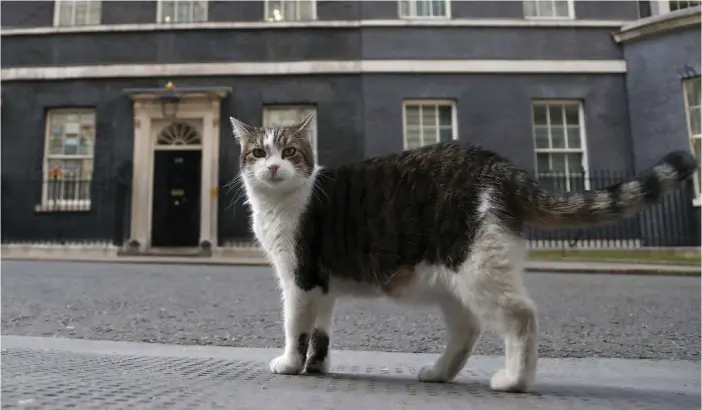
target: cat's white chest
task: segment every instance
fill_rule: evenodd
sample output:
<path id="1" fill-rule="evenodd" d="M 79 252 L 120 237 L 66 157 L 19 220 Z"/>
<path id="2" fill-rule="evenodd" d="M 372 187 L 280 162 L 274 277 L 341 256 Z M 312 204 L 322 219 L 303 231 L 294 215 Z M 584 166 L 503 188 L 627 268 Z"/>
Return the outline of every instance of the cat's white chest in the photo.
<path id="1" fill-rule="evenodd" d="M 295 269 L 296 261 L 295 249 L 296 240 L 297 220 L 293 219 L 291 215 L 282 214 L 271 212 L 269 213 L 261 213 L 254 215 L 253 222 L 254 233 L 268 256 L 277 268 L 277 272 L 290 272 Z"/>

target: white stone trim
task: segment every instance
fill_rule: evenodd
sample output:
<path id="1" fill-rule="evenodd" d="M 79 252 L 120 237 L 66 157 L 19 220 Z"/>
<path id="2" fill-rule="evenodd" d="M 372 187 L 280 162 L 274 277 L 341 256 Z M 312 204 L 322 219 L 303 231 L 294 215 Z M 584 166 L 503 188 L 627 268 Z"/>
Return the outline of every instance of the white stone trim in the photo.
<path id="1" fill-rule="evenodd" d="M 0 36 L 36 35 L 70 33 L 139 32 L 162 31 L 208 30 L 240 30 L 263 29 L 316 28 L 348 28 L 371 27 L 527 27 L 537 28 L 542 27 L 599 27 L 620 28 L 629 22 L 624 20 L 576 20 L 560 19 L 456 19 L 444 18 L 422 19 L 410 19 L 384 20 L 330 20 L 270 22 L 266 21 L 244 22 L 213 22 L 179 23 L 114 24 L 52 27 L 12 28 L 5 28 L 0 30 Z"/>
<path id="2" fill-rule="evenodd" d="M 158 150 L 155 141 L 156 134 L 151 130 L 153 121 L 167 120 L 163 115 L 159 101 L 143 100 L 136 97 L 133 104 L 134 116 L 134 137 L 131 221 L 129 240 L 137 240 L 140 244 L 140 251 L 147 251 L 151 246 L 153 202 L 154 154 Z M 178 117 L 201 121 L 202 144 L 197 148 L 201 153 L 200 231 L 198 243 L 209 241 L 213 246 L 217 246 L 217 220 L 218 198 L 212 195 L 212 191 L 218 189 L 219 159 L 219 131 L 220 103 L 218 97 L 185 94 L 178 108 Z"/>
<path id="3" fill-rule="evenodd" d="M 689 27 L 695 27 L 699 28 L 702 21 L 701 15 L 702 11 L 702 6 L 687 8 L 645 18 L 624 26 L 621 31 L 613 35 L 616 42 L 620 43 L 637 39 L 648 36 L 655 35 L 677 29 Z"/>
<path id="4" fill-rule="evenodd" d="M 65 80 L 72 79 L 105 78 L 136 78 L 163 77 L 259 75 L 300 75 L 333 74 L 390 73 L 573 73 L 596 74 L 626 73 L 627 69 L 626 60 L 477 60 L 364 60 L 328 61 L 255 62 L 193 63 L 158 64 L 126 64 L 58 67 L 27 67 L 5 68 L 0 71 L 0 80 L 7 81 Z"/>

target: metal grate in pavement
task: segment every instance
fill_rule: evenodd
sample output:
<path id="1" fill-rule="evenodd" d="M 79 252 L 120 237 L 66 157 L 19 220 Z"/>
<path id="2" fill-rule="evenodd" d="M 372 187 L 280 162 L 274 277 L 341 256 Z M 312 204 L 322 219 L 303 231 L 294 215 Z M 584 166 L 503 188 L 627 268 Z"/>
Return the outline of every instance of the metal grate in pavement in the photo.
<path id="1" fill-rule="evenodd" d="M 119 354 L 90 354 L 51 350 L 5 349 L 2 353 L 2 409 L 98 409 L 102 410 L 135 409 L 351 409 L 414 409 L 555 409 L 680 410 L 701 408 L 699 394 L 586 385 L 539 385 L 535 394 L 502 394 L 491 391 L 487 386 L 487 372 L 475 371 L 463 373 L 460 382 L 448 384 L 427 384 L 416 381 L 416 368 L 402 365 L 386 368 L 365 364 L 335 367 L 332 374 L 321 376 L 278 376 L 270 373 L 265 362 L 258 360 L 235 360 L 208 358 L 142 356 Z"/>

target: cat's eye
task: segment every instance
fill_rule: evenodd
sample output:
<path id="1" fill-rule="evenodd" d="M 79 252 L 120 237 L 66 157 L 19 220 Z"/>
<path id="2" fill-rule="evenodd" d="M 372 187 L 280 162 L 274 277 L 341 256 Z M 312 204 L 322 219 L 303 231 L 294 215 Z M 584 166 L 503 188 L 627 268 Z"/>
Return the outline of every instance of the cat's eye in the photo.
<path id="1" fill-rule="evenodd" d="M 262 158 L 266 156 L 265 150 L 258 148 L 252 150 L 252 155 L 257 158 Z"/>
<path id="2" fill-rule="evenodd" d="M 290 157 L 296 154 L 296 149 L 293 147 L 288 147 L 283 150 L 283 157 Z"/>

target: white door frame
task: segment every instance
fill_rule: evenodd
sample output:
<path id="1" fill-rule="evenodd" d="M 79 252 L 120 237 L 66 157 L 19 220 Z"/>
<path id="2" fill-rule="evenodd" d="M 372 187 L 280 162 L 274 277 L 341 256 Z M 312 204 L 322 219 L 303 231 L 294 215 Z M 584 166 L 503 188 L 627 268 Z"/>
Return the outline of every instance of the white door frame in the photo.
<path id="1" fill-rule="evenodd" d="M 142 93 L 132 95 L 134 114 L 134 130 L 131 217 L 129 242 L 138 241 L 140 251 L 145 251 L 151 247 L 154 161 L 155 151 L 164 147 L 156 147 L 157 130 L 152 130 L 152 122 L 159 121 L 196 120 L 201 123 L 201 145 L 195 146 L 169 147 L 164 149 L 177 149 L 194 150 L 199 148 L 202 154 L 201 163 L 200 224 L 199 242 L 208 241 L 212 247 L 217 246 L 217 224 L 219 169 L 219 144 L 220 102 L 221 94 L 205 93 L 193 93 L 182 95 L 175 119 L 164 118 L 161 103 L 156 93 Z"/>

